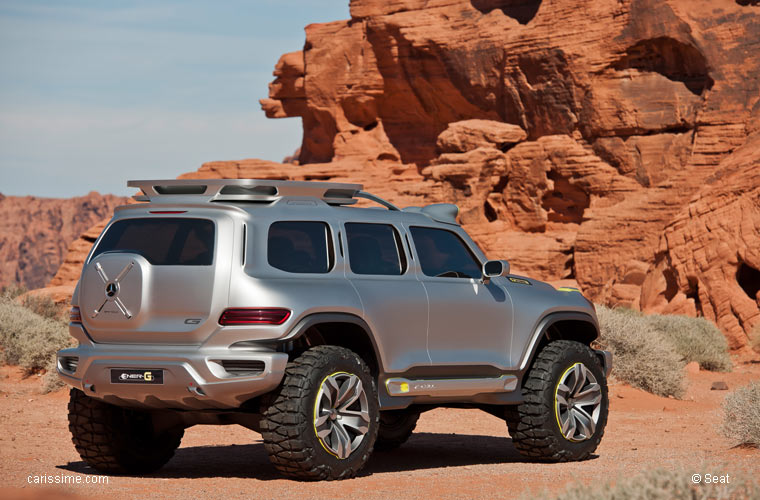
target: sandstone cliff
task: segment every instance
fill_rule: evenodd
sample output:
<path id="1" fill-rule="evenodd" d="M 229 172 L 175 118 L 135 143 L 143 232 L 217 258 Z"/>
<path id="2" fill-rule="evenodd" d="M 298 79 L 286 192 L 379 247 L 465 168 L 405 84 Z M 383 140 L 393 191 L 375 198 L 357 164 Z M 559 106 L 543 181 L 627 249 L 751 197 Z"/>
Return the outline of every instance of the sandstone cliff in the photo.
<path id="1" fill-rule="evenodd" d="M 92 192 L 87 195 L 68 199 L 52 199 L 48 198 L 4 196 L 0 195 L 0 286 L 16 283 L 32 289 L 46 285 L 63 261 L 69 246 L 84 231 L 105 217 L 109 216 L 115 207 L 126 202 L 126 198 Z"/>
<path id="2" fill-rule="evenodd" d="M 413 190 L 455 201 L 463 208 L 461 220 L 489 252 L 510 259 L 517 269 L 549 280 L 574 279 L 594 300 L 652 310 L 668 310 L 709 316 L 734 337 L 734 347 L 744 344 L 743 334 L 760 319 L 757 296 L 759 263 L 744 250 L 757 247 L 757 197 L 726 185 L 722 195 L 714 194 L 724 171 L 741 162 L 745 167 L 736 185 L 760 186 L 759 159 L 736 151 L 760 124 L 760 13 L 754 2 L 689 0 L 352 0 L 350 20 L 307 26 L 304 50 L 283 55 L 275 70 L 275 79 L 262 106 L 269 117 L 300 116 L 305 124 L 299 163 L 392 160 L 415 165 L 425 180 Z M 727 218 L 726 235 L 736 229 L 741 212 L 744 236 L 723 241 L 720 252 L 703 253 L 690 245 L 718 245 L 719 238 L 698 218 Z M 697 260 L 714 275 L 719 268 L 729 295 L 714 281 L 698 280 L 691 270 Z M 686 250 L 671 249 L 684 224 L 689 226 Z M 662 288 L 664 268 L 677 284 Z M 742 306 L 726 300 L 743 290 Z M 511 126 L 513 133 L 507 139 L 499 136 Z M 701 206 L 701 216 L 689 207 Z"/>
<path id="3" fill-rule="evenodd" d="M 760 319 L 760 237 L 758 140 L 750 137 L 760 130 L 760 12 L 755 2 L 723 0 L 351 0 L 351 19 L 307 26 L 304 49 L 281 56 L 262 107 L 269 118 L 301 116 L 304 132 L 297 165 L 250 160 L 210 163 L 184 177 L 253 177 L 360 182 L 369 190 L 402 206 L 453 200 L 461 209 L 461 222 L 490 256 L 510 259 L 515 270 L 546 280 L 574 280 L 593 300 L 652 311 L 701 314 L 716 321 L 737 349 L 746 344 L 746 334 Z"/>

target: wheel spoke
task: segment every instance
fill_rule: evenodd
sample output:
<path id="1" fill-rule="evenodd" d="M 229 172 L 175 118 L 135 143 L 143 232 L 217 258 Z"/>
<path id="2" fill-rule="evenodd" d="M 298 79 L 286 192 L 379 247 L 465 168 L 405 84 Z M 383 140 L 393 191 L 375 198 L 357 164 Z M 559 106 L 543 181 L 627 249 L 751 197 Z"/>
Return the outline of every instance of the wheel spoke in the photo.
<path id="1" fill-rule="evenodd" d="M 566 384 L 561 382 L 558 386 L 557 388 L 557 392 L 559 393 L 568 394 L 570 393 L 570 389 Z"/>
<path id="2" fill-rule="evenodd" d="M 571 411 L 567 411 L 565 415 L 564 419 L 562 419 L 562 426 L 561 430 L 563 434 L 568 438 L 572 438 L 575 433 L 576 429 L 576 423 Z"/>
<path id="3" fill-rule="evenodd" d="M 585 383 L 586 378 L 585 373 L 581 364 L 576 364 L 573 369 L 573 373 L 575 378 L 571 392 L 571 394 L 575 394 L 579 390 L 582 388 Z"/>
<path id="4" fill-rule="evenodd" d="M 337 380 L 333 375 L 326 380 L 326 383 L 325 392 L 330 394 L 329 398 L 330 400 L 330 404 L 329 408 L 333 408 L 336 406 L 336 402 L 338 395 L 340 391 L 340 387 Z"/>
<path id="5" fill-rule="evenodd" d="M 327 413 L 323 413 L 323 414 L 317 417 L 314 423 L 315 427 L 319 430 L 328 420 L 331 414 Z"/>
<path id="6" fill-rule="evenodd" d="M 335 408 L 342 408 L 350 406 L 359 396 L 361 392 L 361 382 L 358 377 L 351 375 L 343 384 L 340 389 L 340 391 L 334 405 Z"/>
<path id="7" fill-rule="evenodd" d="M 341 424 L 345 427 L 348 427 L 355 430 L 358 434 L 364 434 L 368 431 L 370 419 L 369 418 L 368 412 L 362 411 L 352 411 L 348 412 L 344 412 L 340 413 Z"/>
<path id="8" fill-rule="evenodd" d="M 332 397 L 332 393 L 329 387 L 322 386 L 324 387 L 321 393 L 320 400 L 320 409 L 328 411 L 333 408 Z"/>
<path id="9" fill-rule="evenodd" d="M 321 440 L 325 441 L 326 438 L 332 433 L 333 429 L 334 426 L 329 422 L 327 422 L 322 428 L 317 430 L 317 435 Z"/>
<path id="10" fill-rule="evenodd" d="M 593 434 L 595 429 L 595 425 L 592 418 L 584 411 L 580 408 L 576 407 L 571 410 L 571 411 L 577 422 L 579 426 L 584 438 L 590 438 Z"/>
<path id="11" fill-rule="evenodd" d="M 354 386 L 352 391 L 347 393 L 342 402 L 337 408 L 339 412 L 345 412 L 362 396 L 363 392 L 363 388 L 360 380 L 357 377 L 356 382 L 357 382 Z"/>
<path id="12" fill-rule="evenodd" d="M 587 405 L 596 404 L 600 402 L 602 397 L 600 385 L 595 383 L 589 385 L 582 391 L 578 393 L 575 397 L 575 404 L 578 406 L 583 406 Z"/>
<path id="13" fill-rule="evenodd" d="M 351 447 L 351 439 L 346 429 L 339 423 L 335 423 L 332 427 L 334 431 L 333 435 L 336 442 L 336 451 L 339 458 L 347 458 L 350 454 L 352 450 Z"/>

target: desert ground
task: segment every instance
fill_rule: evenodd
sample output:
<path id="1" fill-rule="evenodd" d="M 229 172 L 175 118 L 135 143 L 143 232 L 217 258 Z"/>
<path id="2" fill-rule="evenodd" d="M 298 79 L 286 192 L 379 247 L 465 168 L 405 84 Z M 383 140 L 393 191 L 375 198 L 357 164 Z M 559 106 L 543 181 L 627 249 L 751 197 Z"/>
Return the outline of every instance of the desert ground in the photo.
<path id="1" fill-rule="evenodd" d="M 355 479 L 337 482 L 307 483 L 282 478 L 270 465 L 259 434 L 238 426 L 197 426 L 187 430 L 182 445 L 172 460 L 159 472 L 143 477 L 108 477 L 108 484 L 36 485 L 33 476 L 81 476 L 82 483 L 98 474 L 83 463 L 71 443 L 66 416 L 67 390 L 41 395 L 39 376 L 24 377 L 18 368 L 5 366 L 0 369 L 0 469 L 2 480 L 1 498 L 188 498 L 211 497 L 238 498 L 504 498 L 542 498 L 546 492 L 558 492 L 573 483 L 595 484 L 658 467 L 683 470 L 685 474 L 709 474 L 747 477 L 757 475 L 760 449 L 737 447 L 718 432 L 722 419 L 721 404 L 728 392 L 760 377 L 760 359 L 734 357 L 734 372 L 727 373 L 687 370 L 688 390 L 684 399 L 661 398 L 614 381 L 610 385 L 610 415 L 604 438 L 593 459 L 578 463 L 543 464 L 526 461 L 513 448 L 503 421 L 477 410 L 439 409 L 423 414 L 413 437 L 397 451 L 374 454 L 365 470 Z M 726 381 L 730 391 L 710 390 L 715 381 Z"/>

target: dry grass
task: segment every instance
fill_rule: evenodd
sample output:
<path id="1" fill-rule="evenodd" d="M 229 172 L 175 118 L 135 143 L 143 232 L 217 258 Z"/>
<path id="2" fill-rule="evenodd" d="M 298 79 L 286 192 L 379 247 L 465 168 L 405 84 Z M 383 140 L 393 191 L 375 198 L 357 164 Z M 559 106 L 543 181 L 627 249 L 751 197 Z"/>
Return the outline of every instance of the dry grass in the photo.
<path id="1" fill-rule="evenodd" d="M 732 370 L 732 364 L 728 351 L 728 345 L 725 337 L 720 331 L 715 324 L 704 318 L 699 318 L 676 315 L 647 315 L 646 319 L 663 337 L 674 346 L 685 362 L 697 362 L 702 369 L 721 372 L 727 372 Z"/>
<path id="2" fill-rule="evenodd" d="M 29 290 L 25 287 L 14 283 L 6 286 L 3 286 L 0 290 L 0 298 L 8 300 L 14 299 L 27 292 Z"/>
<path id="3" fill-rule="evenodd" d="M 11 284 L 0 289 L 0 298 L 7 300 L 15 300 L 34 312 L 43 317 L 68 322 L 67 314 L 68 308 L 64 306 L 57 304 L 48 296 L 43 294 L 28 294 L 29 290 L 23 286 L 15 284 Z"/>
<path id="4" fill-rule="evenodd" d="M 614 354 L 612 376 L 633 386 L 658 395 L 680 397 L 684 395 L 684 361 L 673 345 L 648 321 L 646 316 L 628 310 L 612 309 L 597 304 L 597 314 L 600 322 L 601 334 L 598 342 L 602 348 L 609 350 Z"/>
<path id="5" fill-rule="evenodd" d="M 73 345 L 73 339 L 69 336 L 66 324 L 59 320 L 43 317 L 26 307 L 9 298 L 10 294 L 0 297 L 0 346 L 2 350 L 0 354 L 3 363 L 21 366 L 28 374 L 46 371 L 45 390 L 53 390 L 60 385 L 55 369 L 55 357 L 58 350 Z"/>
<path id="6" fill-rule="evenodd" d="M 760 381 L 754 381 L 748 385 L 738 389 L 726 397 L 723 407 L 724 411 L 724 419 L 721 430 L 724 435 L 740 445 L 749 445 L 760 446 Z"/>
<path id="7" fill-rule="evenodd" d="M 692 482 L 692 474 L 699 473 L 704 474 L 713 471 L 725 471 L 725 467 L 701 466 L 694 470 L 675 470 L 655 469 L 646 471 L 636 475 L 619 478 L 614 482 L 588 485 L 578 484 L 572 485 L 558 495 L 542 494 L 534 498 L 552 498 L 556 500 L 661 500 L 682 499 L 686 500 L 737 499 L 759 498 L 760 488 L 756 481 L 730 476 L 728 484 L 702 483 L 696 484 Z"/>

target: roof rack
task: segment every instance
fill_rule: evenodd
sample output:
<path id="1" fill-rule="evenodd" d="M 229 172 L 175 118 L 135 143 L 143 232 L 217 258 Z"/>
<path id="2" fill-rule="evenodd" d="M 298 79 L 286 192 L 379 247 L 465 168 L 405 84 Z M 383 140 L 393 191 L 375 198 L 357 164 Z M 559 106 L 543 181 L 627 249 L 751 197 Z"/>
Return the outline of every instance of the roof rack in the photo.
<path id="1" fill-rule="evenodd" d="M 271 202 L 284 197 L 312 197 L 320 199 L 330 205 L 351 205 L 356 203 L 358 197 L 377 202 L 390 210 L 399 211 L 398 207 L 372 194 L 362 191 L 364 185 L 356 184 L 304 181 L 265 180 L 257 179 L 171 179 L 169 180 L 129 180 L 127 186 L 141 189 L 142 195 L 133 196 L 135 200 L 156 203 L 171 203 L 229 201 L 248 201 Z"/>

